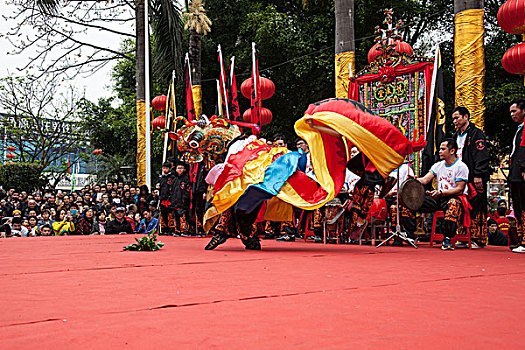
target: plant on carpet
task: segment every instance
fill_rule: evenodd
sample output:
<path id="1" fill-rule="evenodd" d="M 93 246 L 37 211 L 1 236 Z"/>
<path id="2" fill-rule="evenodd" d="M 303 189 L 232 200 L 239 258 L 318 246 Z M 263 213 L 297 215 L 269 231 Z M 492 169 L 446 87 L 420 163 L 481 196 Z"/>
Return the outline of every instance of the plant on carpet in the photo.
<path id="1" fill-rule="evenodd" d="M 164 246 L 164 243 L 159 242 L 159 243 L 156 242 L 157 238 L 157 234 L 148 234 L 148 235 L 141 238 L 142 239 L 135 238 L 136 243 L 128 245 L 123 248 L 124 251 L 154 251 L 158 250 Z"/>

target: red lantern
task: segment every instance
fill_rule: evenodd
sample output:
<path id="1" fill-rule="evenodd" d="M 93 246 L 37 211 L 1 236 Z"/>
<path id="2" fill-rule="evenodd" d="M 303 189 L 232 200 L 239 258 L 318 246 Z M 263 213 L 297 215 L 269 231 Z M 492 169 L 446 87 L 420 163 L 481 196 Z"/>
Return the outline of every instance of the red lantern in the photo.
<path id="1" fill-rule="evenodd" d="M 268 78 L 260 77 L 260 87 L 261 95 L 262 99 L 268 99 L 272 97 L 275 91 L 275 86 L 273 82 L 269 79 Z"/>
<path id="2" fill-rule="evenodd" d="M 520 43 L 507 50 L 502 59 L 502 64 L 505 70 L 510 73 L 520 75 L 525 75 L 525 43 Z"/>
<path id="3" fill-rule="evenodd" d="M 14 159 L 16 156 L 15 154 L 11 153 L 7 153 L 6 155 L 6 159 L 7 158 L 10 160 Z"/>
<path id="4" fill-rule="evenodd" d="M 8 152 L 12 152 L 16 150 L 16 147 L 12 146 L 9 146 L 6 148 Z"/>
<path id="5" fill-rule="evenodd" d="M 243 114 L 243 121 L 249 123 L 251 123 L 251 109 L 247 109 Z"/>
<path id="6" fill-rule="evenodd" d="M 166 125 L 166 119 L 163 115 L 157 117 L 152 121 L 152 125 L 155 130 L 165 129 Z"/>
<path id="7" fill-rule="evenodd" d="M 273 115 L 271 111 L 267 108 L 262 107 L 260 111 L 260 116 L 261 120 L 260 125 L 263 126 L 267 125 L 268 124 L 272 121 Z"/>
<path id="8" fill-rule="evenodd" d="M 260 77 L 260 91 L 262 99 L 268 99 L 272 97 L 275 91 L 275 86 L 273 82 L 269 79 L 264 77 Z M 244 81 L 241 85 L 241 92 L 244 97 L 251 100 L 251 88 L 252 90 L 251 78 Z"/>
<path id="9" fill-rule="evenodd" d="M 251 86 L 252 86 L 251 82 L 251 78 L 244 80 L 240 87 L 242 95 L 246 98 L 249 99 L 251 99 Z"/>
<path id="10" fill-rule="evenodd" d="M 167 96 L 163 95 L 162 95 L 155 97 L 152 102 L 152 106 L 158 111 L 160 111 L 162 112 L 166 110 Z"/>
<path id="11" fill-rule="evenodd" d="M 396 41 L 398 40 L 394 41 L 394 51 L 399 54 L 412 55 L 413 55 L 413 50 L 411 46 L 407 43 L 403 41 Z M 382 54 L 382 53 L 379 49 L 378 51 L 379 43 L 377 43 L 369 50 L 368 57 L 368 62 L 371 64 L 376 58 Z"/>
<path id="12" fill-rule="evenodd" d="M 268 124 L 272 121 L 273 115 L 271 111 L 267 108 L 261 108 L 260 111 L 260 118 L 261 120 L 259 126 L 264 126 Z M 243 115 L 243 119 L 244 121 L 249 123 L 253 123 L 251 113 L 251 109 L 247 109 L 244 113 Z"/>
<path id="13" fill-rule="evenodd" d="M 525 34 L 525 0 L 508 0 L 499 9 L 497 17 L 499 26 L 506 32 L 512 34 Z"/>

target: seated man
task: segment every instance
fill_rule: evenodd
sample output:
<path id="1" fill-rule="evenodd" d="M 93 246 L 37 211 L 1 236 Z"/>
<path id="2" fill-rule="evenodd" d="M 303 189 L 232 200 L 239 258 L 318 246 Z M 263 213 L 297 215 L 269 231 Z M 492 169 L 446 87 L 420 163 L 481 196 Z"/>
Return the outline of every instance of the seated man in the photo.
<path id="1" fill-rule="evenodd" d="M 435 177 L 437 180 L 437 189 L 432 191 L 427 191 L 423 204 L 420 210 L 422 212 L 431 212 L 442 211 L 445 213 L 444 220 L 442 227 L 442 233 L 444 237 L 442 244 L 442 250 L 455 250 L 451 243 L 451 238 L 455 236 L 457 230 L 463 228 L 465 209 L 469 206 L 465 195 L 467 190 L 468 168 L 456 155 L 458 145 L 454 139 L 444 139 L 440 146 L 439 154 L 441 161 L 433 165 L 428 173 L 424 177 L 416 179 L 424 185 L 429 184 Z"/>
<path id="2" fill-rule="evenodd" d="M 121 207 L 117 207 L 115 211 L 115 219 L 109 222 L 106 229 L 106 234 L 132 234 L 133 230 L 131 225 L 129 221 L 124 218 L 125 210 Z"/>
<path id="3" fill-rule="evenodd" d="M 494 220 L 489 218 L 488 223 L 488 241 L 489 245 L 502 246 L 507 246 L 508 244 L 508 239 L 506 235 L 498 229 L 498 223 Z"/>
<path id="4" fill-rule="evenodd" d="M 140 222 L 139 229 L 138 227 L 137 233 L 142 234 L 154 234 L 157 232 L 159 221 L 152 216 L 152 213 L 149 208 L 145 208 L 144 210 L 143 208 L 143 218 Z"/>

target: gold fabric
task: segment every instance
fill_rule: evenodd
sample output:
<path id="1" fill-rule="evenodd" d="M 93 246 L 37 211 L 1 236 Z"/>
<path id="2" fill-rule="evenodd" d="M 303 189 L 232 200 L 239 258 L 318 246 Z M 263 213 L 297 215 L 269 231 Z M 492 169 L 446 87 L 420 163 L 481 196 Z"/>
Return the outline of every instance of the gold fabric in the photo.
<path id="1" fill-rule="evenodd" d="M 335 55 L 335 77 L 336 75 L 335 84 L 335 96 L 338 98 L 348 98 L 349 80 L 349 65 L 351 62 L 352 68 L 352 75 L 356 74 L 355 73 L 355 51 L 346 51 L 348 52 L 340 53 Z"/>
<path id="2" fill-rule="evenodd" d="M 229 181 L 219 190 L 214 193 L 213 204 L 217 209 L 218 213 L 224 212 L 237 202 L 237 201 L 244 193 L 248 186 L 262 182 L 264 178 L 265 171 L 273 162 L 276 156 L 287 153 L 287 149 L 283 147 L 275 147 L 267 151 L 261 152 L 258 157 L 245 163 L 245 164 L 242 170 L 244 176 L 239 176 Z"/>
<path id="3" fill-rule="evenodd" d="M 277 197 L 274 197 L 268 201 L 267 200 L 267 205 L 266 210 L 264 215 L 264 219 L 270 221 L 282 221 L 284 222 L 293 220 L 293 209 L 292 205 L 283 201 Z"/>
<path id="4" fill-rule="evenodd" d="M 197 118 L 202 114 L 202 92 L 201 85 L 193 85 L 192 88 L 192 94 L 194 103 L 194 107 Z"/>
<path id="5" fill-rule="evenodd" d="M 137 155 L 136 159 L 137 165 L 137 186 L 142 186 L 140 185 L 146 184 L 146 153 L 145 146 L 146 148 L 145 133 L 146 116 L 145 109 L 145 101 L 141 99 L 136 102 L 137 116 Z"/>
<path id="6" fill-rule="evenodd" d="M 455 67 L 455 106 L 465 106 L 470 112 L 471 120 L 478 127 L 483 130 L 484 128 L 485 104 L 485 80 L 484 31 L 484 9 L 469 9 L 456 14 L 454 19 L 455 27 L 454 45 Z"/>

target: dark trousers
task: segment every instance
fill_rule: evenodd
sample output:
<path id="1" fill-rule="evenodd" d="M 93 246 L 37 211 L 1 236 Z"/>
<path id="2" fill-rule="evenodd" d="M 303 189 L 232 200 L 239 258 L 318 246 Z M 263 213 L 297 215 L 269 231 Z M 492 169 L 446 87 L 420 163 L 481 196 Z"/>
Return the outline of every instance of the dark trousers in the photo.
<path id="1" fill-rule="evenodd" d="M 170 227 L 169 226 L 169 215 L 172 211 L 172 209 L 168 207 L 161 205 L 160 204 L 161 224 L 162 224 L 161 228 L 161 232 L 164 233 L 173 233 L 170 231 L 172 231 Z"/>
<path id="2" fill-rule="evenodd" d="M 175 228 L 176 233 L 183 233 L 189 231 L 189 229 L 188 210 L 187 210 L 183 208 L 175 208 L 173 211 L 173 215 L 175 222 L 176 230 Z"/>
<path id="3" fill-rule="evenodd" d="M 509 182 L 510 189 L 515 218 L 516 218 L 517 224 L 518 244 L 525 245 L 525 243 L 523 239 L 525 230 L 525 182 Z"/>
<path id="4" fill-rule="evenodd" d="M 260 209 L 260 205 L 256 209 L 249 213 L 242 210 L 235 210 L 231 208 L 222 213 L 216 228 L 222 234 L 231 238 L 239 235 L 243 241 L 257 236 L 257 230 L 254 224 Z"/>
<path id="5" fill-rule="evenodd" d="M 443 197 L 433 198 L 426 194 L 424 200 L 422 207 L 419 210 L 420 212 L 431 213 L 438 211 L 444 211 L 444 221 L 442 227 L 442 234 L 446 237 L 450 238 L 454 237 L 458 228 L 463 228 L 464 209 L 461 200 L 457 197 Z"/>
<path id="6" fill-rule="evenodd" d="M 469 199 L 472 208 L 470 211 L 471 221 L 471 225 L 470 230 L 471 238 L 477 243 L 482 246 L 487 245 L 488 241 L 487 211 L 488 200 L 487 197 L 487 185 L 485 181 L 483 181 L 483 191 L 481 192 L 478 191 L 477 195 Z"/>

